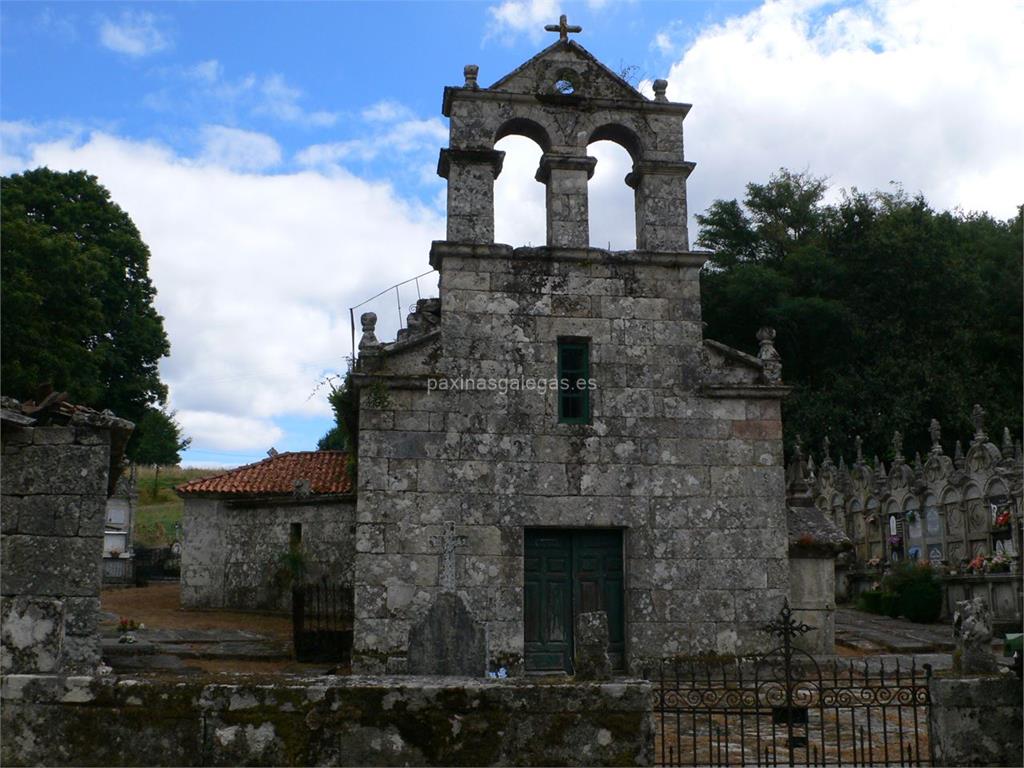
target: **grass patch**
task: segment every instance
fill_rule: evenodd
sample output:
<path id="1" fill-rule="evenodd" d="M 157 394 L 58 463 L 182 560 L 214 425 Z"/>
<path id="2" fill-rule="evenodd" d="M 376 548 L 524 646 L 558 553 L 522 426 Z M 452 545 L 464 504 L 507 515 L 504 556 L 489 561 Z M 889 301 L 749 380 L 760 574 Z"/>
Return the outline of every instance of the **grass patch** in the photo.
<path id="1" fill-rule="evenodd" d="M 150 547 L 167 546 L 176 539 L 175 525 L 180 522 L 184 502 L 174 493 L 174 488 L 185 482 L 222 473 L 225 469 L 209 468 L 182 468 L 178 466 L 164 466 L 157 468 L 150 466 L 137 468 L 136 485 L 139 496 L 135 519 L 134 542 L 137 546 Z"/>

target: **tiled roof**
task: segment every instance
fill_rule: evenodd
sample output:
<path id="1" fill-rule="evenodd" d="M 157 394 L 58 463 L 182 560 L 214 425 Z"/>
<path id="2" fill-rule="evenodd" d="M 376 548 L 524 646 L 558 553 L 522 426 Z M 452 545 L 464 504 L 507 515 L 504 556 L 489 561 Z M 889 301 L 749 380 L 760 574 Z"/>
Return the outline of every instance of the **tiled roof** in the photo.
<path id="1" fill-rule="evenodd" d="M 309 451 L 281 453 L 256 463 L 240 467 L 215 476 L 194 480 L 178 486 L 176 490 L 181 495 L 218 494 L 261 495 L 290 495 L 294 493 L 296 480 L 309 480 L 311 494 L 348 494 L 352 492 L 352 483 L 347 471 L 348 453 L 339 451 Z"/>

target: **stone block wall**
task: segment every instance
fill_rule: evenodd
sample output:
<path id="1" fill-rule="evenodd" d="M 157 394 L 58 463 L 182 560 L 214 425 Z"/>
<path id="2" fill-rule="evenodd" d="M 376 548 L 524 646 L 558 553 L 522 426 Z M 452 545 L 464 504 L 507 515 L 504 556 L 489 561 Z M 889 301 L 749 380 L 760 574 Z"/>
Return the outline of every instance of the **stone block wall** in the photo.
<path id="1" fill-rule="evenodd" d="M 333 584 L 351 586 L 354 549 L 354 527 L 355 505 L 353 501 L 336 499 L 302 502 L 249 501 L 186 497 L 183 517 L 181 600 L 184 608 L 227 608 L 247 610 L 287 610 L 292 602 L 290 588 L 274 579 L 281 566 L 280 558 L 288 551 L 291 523 L 302 524 L 302 548 L 305 554 L 310 580 L 325 577 Z"/>
<path id="2" fill-rule="evenodd" d="M 110 430 L 89 425 L 35 426 L 13 424 L 4 420 L 2 436 L 2 577 L 0 581 L 0 620 L 3 634 L 0 667 L 4 674 L 37 672 L 52 673 L 94 669 L 100 662 L 98 627 L 101 564 L 111 446 Z"/>
<path id="3" fill-rule="evenodd" d="M 4 765 L 144 766 L 149 765 L 292 765 L 315 766 L 404 765 L 638 765 L 654 764 L 654 727 L 651 684 L 634 681 L 610 684 L 552 684 L 404 678 L 400 682 L 368 678 L 277 679 L 272 686 L 253 681 L 229 686 L 188 678 L 174 681 L 106 678 L 13 675 L 3 678 L 0 760 Z"/>
<path id="4" fill-rule="evenodd" d="M 815 628 L 799 638 L 796 643 L 810 653 L 827 655 L 835 652 L 835 617 L 834 602 L 835 562 L 834 557 L 792 557 L 790 561 L 790 603 L 795 620 Z"/>
<path id="5" fill-rule="evenodd" d="M 374 672 L 402 670 L 410 628 L 422 617 L 438 592 L 439 536 L 444 521 L 453 520 L 466 545 L 456 551 L 456 591 L 488 632 L 489 665 L 523 669 L 524 529 L 531 527 L 623 529 L 625 546 L 627 659 L 631 670 L 639 671 L 645 662 L 672 654 L 749 652 L 763 645 L 758 629 L 780 609 L 789 584 L 779 388 L 762 385 L 757 359 L 732 359 L 701 339 L 698 272 L 703 258 L 557 249 L 513 249 L 501 246 L 466 247 L 435 242 L 432 261 L 441 268 L 442 335 L 364 367 L 392 385 L 383 404 L 376 392 L 363 391 L 360 428 L 356 557 L 356 668 Z M 591 395 L 591 424 L 560 424 L 555 391 L 442 391 L 427 389 L 426 377 L 501 378 L 556 377 L 557 339 L 563 336 L 590 338 L 592 373 L 599 386 Z"/>
<path id="6" fill-rule="evenodd" d="M 1022 719 L 1022 698 L 1024 691 L 1020 680 L 1009 673 L 995 676 L 967 678 L 932 677 L 929 688 L 931 698 L 930 721 L 933 754 L 936 766 L 1019 766 L 1024 764 L 1024 723 Z"/>

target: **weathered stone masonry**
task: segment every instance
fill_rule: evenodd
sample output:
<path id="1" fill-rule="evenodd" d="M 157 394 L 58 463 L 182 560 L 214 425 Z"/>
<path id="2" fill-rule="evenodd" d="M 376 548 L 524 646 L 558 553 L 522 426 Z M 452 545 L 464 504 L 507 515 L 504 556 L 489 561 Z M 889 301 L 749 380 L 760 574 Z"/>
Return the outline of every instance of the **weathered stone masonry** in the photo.
<path id="1" fill-rule="evenodd" d="M 17 402 L 4 397 L 2 416 L 2 572 L 0 606 L 2 637 L 0 668 L 5 675 L 16 673 L 68 673 L 94 670 L 100 663 L 98 622 L 104 523 L 109 476 L 120 474 L 120 457 L 133 425 L 109 414 L 65 407 L 26 416 Z"/>
<path id="2" fill-rule="evenodd" d="M 439 171 L 449 182 L 449 239 L 432 244 L 430 261 L 440 272 L 440 303 L 422 302 L 399 342 L 381 346 L 367 318 L 356 379 L 362 385 L 355 574 L 355 668 L 367 672 L 404 671 L 410 630 L 425 615 L 439 592 L 437 537 L 445 521 L 453 521 L 466 544 L 456 551 L 456 592 L 487 631 L 487 665 L 522 671 L 524 640 L 524 531 L 536 527 L 620 529 L 624 532 L 627 668 L 638 673 L 645 661 L 676 653 L 741 652 L 760 647 L 758 628 L 779 609 L 788 587 L 787 534 L 779 400 L 786 394 L 767 333 L 761 360 L 702 338 L 698 275 L 706 254 L 688 251 L 684 182 L 693 165 L 683 160 L 681 122 L 689 105 L 667 103 L 659 80 L 654 101 L 645 99 L 574 43 L 558 43 L 489 88 L 481 90 L 470 67 L 465 87 L 445 90 L 444 113 L 451 118 L 451 147 L 442 151 Z M 548 247 L 522 249 L 493 243 L 492 186 L 502 162 L 493 142 L 510 133 L 527 135 L 545 150 L 537 177 L 548 187 Z M 593 166 L 585 147 L 597 139 L 613 139 L 635 158 L 629 182 L 637 191 L 638 251 L 612 252 L 587 247 L 586 178 Z M 430 378 L 554 378 L 558 339 L 587 338 L 596 390 L 592 395 L 590 424 L 559 424 L 556 391 L 437 391 Z M 573 96 L 551 92 L 556 78 L 573 82 Z"/>

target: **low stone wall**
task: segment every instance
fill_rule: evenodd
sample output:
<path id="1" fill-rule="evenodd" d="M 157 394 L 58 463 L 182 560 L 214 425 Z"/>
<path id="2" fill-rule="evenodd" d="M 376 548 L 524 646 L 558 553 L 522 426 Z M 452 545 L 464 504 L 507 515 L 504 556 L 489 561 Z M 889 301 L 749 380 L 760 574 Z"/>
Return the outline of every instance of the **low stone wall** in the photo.
<path id="1" fill-rule="evenodd" d="M 5 399 L 2 424 L 2 450 L 3 470 L 0 481 L 0 498 L 3 510 L 0 531 L 2 574 L 0 578 L 0 619 L 2 623 L 0 671 L 7 673 L 62 673 L 94 671 L 100 660 L 100 644 L 96 624 L 99 608 L 104 523 L 111 456 L 111 430 L 119 430 L 126 437 L 133 425 L 102 413 L 72 417 L 68 425 L 33 426 L 34 420 L 7 408 L 12 402 Z"/>
<path id="2" fill-rule="evenodd" d="M 1024 739 L 1022 733 L 1022 683 L 1018 678 L 1005 674 L 1000 676 L 965 678 L 933 677 L 930 683 L 931 707 L 930 712 L 932 741 L 935 764 L 945 766 L 1024 766 Z"/>
<path id="3" fill-rule="evenodd" d="M 229 684 L 191 679 L 165 680 L 9 675 L 2 680 L 2 732 L 0 762 L 5 765 L 461 765 L 651 765 L 655 756 L 651 684 L 637 681 L 587 684 L 428 678 L 278 678 Z"/>

